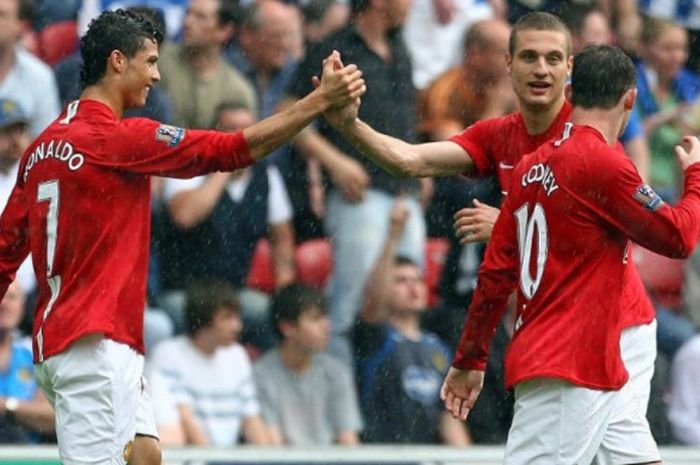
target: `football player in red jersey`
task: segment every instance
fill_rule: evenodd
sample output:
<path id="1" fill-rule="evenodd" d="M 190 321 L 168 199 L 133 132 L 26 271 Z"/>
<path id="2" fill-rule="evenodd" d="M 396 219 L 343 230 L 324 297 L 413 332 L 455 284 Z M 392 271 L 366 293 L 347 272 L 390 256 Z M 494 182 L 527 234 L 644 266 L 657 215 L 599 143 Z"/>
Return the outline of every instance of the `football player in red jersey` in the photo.
<path id="1" fill-rule="evenodd" d="M 149 91 L 160 79 L 157 63 L 161 34 L 146 18 L 120 10 L 105 12 L 95 19 L 81 40 L 83 93 L 29 147 L 21 159 L 17 182 L 0 220 L 0 297 L 4 294 L 20 263 L 31 252 L 39 288 L 33 334 L 33 344 L 37 378 L 55 408 L 60 457 L 64 464 L 133 463 L 155 464 L 161 461 L 153 417 L 142 380 L 143 352 L 143 317 L 150 223 L 150 176 L 190 177 L 213 171 L 230 171 L 250 165 L 289 139 L 330 106 L 346 104 L 364 93 L 364 82 L 355 65 L 342 67 L 336 51 L 325 60 L 319 87 L 291 108 L 233 134 L 171 127 L 145 118 L 120 119 L 125 109 L 143 106 Z"/>
<path id="2" fill-rule="evenodd" d="M 596 455 L 606 464 L 660 464 L 659 454 L 645 417 L 640 414 L 633 383 L 628 383 L 628 371 L 634 372 L 633 361 L 622 361 L 619 342 L 640 331 L 640 326 L 621 326 L 628 300 L 637 300 L 624 285 L 630 240 L 656 252 L 675 258 L 688 257 L 700 238 L 700 143 L 696 137 L 685 138 L 687 150 L 680 146 L 675 149 L 685 173 L 685 191 L 678 205 L 670 207 L 642 180 L 632 163 L 619 148 L 618 138 L 627 123 L 636 99 L 636 77 L 633 63 L 621 50 L 608 46 L 590 46 L 575 57 L 572 78 L 572 119 L 560 136 L 524 157 L 513 171 L 513 182 L 493 231 L 457 353 L 440 393 L 447 408 L 454 416 L 465 419 L 480 391 L 490 343 L 511 292 L 517 291 L 515 332 L 506 357 L 505 376 L 507 387 L 515 388 L 515 412 L 506 447 L 505 464 L 591 463 Z"/>
<path id="3" fill-rule="evenodd" d="M 347 139 L 362 150 L 364 154 L 385 169 L 397 175 L 410 176 L 447 176 L 462 173 L 471 176 L 497 175 L 503 194 L 508 193 L 514 168 L 523 155 L 532 151 L 545 142 L 561 134 L 571 115 L 571 104 L 565 99 L 565 85 L 572 67 L 571 42 L 569 31 L 560 19 L 548 13 L 537 12 L 524 15 L 512 28 L 506 60 L 520 108 L 520 112 L 501 117 L 479 121 L 447 141 L 418 144 L 410 144 L 378 132 L 357 118 L 357 102 L 341 111 L 326 112 L 326 117 Z M 620 324 L 622 328 L 635 327 L 640 329 L 621 341 L 623 358 L 629 370 L 641 416 L 646 415 L 656 352 L 656 341 L 655 313 L 634 264 L 629 260 L 622 284 L 628 294 L 635 297 L 626 301 Z M 499 210 L 478 202 L 476 207 L 460 210 L 456 215 L 455 228 L 463 243 L 489 239 Z"/>

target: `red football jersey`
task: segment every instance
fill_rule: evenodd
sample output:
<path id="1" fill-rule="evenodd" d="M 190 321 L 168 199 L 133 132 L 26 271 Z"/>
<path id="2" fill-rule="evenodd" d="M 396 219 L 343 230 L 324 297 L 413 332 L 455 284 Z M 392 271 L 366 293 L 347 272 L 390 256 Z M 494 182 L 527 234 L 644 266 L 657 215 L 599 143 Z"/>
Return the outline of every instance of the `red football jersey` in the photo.
<path id="1" fill-rule="evenodd" d="M 590 127 L 574 126 L 570 136 L 548 143 L 523 159 L 513 172 L 513 181 L 490 241 L 454 363 L 457 368 L 484 369 L 490 341 L 502 316 L 508 296 L 517 288 L 517 299 L 515 332 L 506 357 L 505 373 L 507 387 L 535 377 L 561 378 L 581 386 L 600 389 L 618 389 L 627 381 L 627 374 L 620 355 L 621 310 L 628 308 L 628 288 L 622 285 L 627 273 L 628 238 L 651 250 L 671 256 L 681 256 L 694 247 L 700 234 L 700 163 L 687 169 L 684 196 L 677 206 L 670 208 L 642 181 L 632 163 L 619 149 L 610 147 L 598 131 Z"/>
<path id="2" fill-rule="evenodd" d="M 143 319 L 150 230 L 150 175 L 190 177 L 217 170 L 230 171 L 253 163 L 243 133 L 227 134 L 210 131 L 185 130 L 142 118 L 119 120 L 107 106 L 97 101 L 74 101 L 32 144 L 22 157 L 16 185 L 0 220 L 0 298 L 5 292 L 22 260 L 31 252 L 39 288 L 33 333 L 35 362 L 61 352 L 77 339 L 89 333 L 99 333 L 143 352 Z"/>
<path id="3" fill-rule="evenodd" d="M 466 175 L 485 176 L 497 173 L 502 192 L 507 194 L 514 168 L 525 154 L 532 152 L 546 142 L 560 135 L 564 129 L 565 124 L 570 118 L 573 106 L 566 100 L 555 120 L 545 132 L 535 135 L 529 135 L 521 114 L 517 113 L 498 118 L 483 120 L 476 123 L 450 139 L 466 150 L 474 161 L 475 169 Z M 623 328 L 641 324 L 649 324 L 655 317 L 655 311 L 645 289 L 635 265 L 630 258 L 628 265 L 629 268 L 624 280 L 626 293 L 631 297 L 625 301 L 630 305 L 623 313 L 621 323 Z M 623 150 L 622 146 L 618 144 L 619 150 Z"/>

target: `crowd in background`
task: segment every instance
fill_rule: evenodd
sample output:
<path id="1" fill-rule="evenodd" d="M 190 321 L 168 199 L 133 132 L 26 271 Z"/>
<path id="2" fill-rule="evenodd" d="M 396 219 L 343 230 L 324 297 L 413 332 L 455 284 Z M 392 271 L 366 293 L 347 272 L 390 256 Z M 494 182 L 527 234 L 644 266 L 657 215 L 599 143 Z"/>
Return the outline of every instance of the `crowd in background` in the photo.
<path id="1" fill-rule="evenodd" d="M 145 320 L 147 352 L 146 371 L 162 445 L 317 445 L 371 443 L 499 444 L 505 441 L 512 414 L 512 395 L 503 388 L 502 363 L 513 325 L 507 314 L 494 339 L 484 391 L 465 425 L 443 411 L 438 392 L 457 343 L 485 245 L 461 245 L 451 229 L 453 212 L 476 201 L 498 207 L 502 196 L 495 182 L 461 176 L 436 179 L 398 179 L 365 159 L 326 122 L 320 119 L 264 162 L 234 173 L 216 173 L 193 179 L 155 179 L 153 185 L 151 262 Z M 322 60 L 334 48 L 363 71 L 368 87 L 359 116 L 380 131 L 408 141 L 442 141 L 477 121 L 518 111 L 506 61 L 510 24 L 533 7 L 559 14 L 571 30 L 574 54 L 590 43 L 616 43 L 632 56 L 637 66 L 638 98 L 633 115 L 621 141 L 642 176 L 666 202 L 674 203 L 683 187 L 672 149 L 684 135 L 700 133 L 700 1 L 608 0 L 575 1 L 461 0 L 65 0 L 0 0 L 0 208 L 4 207 L 17 175 L 17 161 L 33 138 L 55 118 L 66 104 L 79 97 L 80 58 L 78 36 L 102 9 L 124 7 L 149 16 L 168 34 L 160 50 L 161 83 L 150 91 L 145 107 L 127 116 L 146 116 L 175 126 L 237 131 L 273 113 L 309 92 Z M 633 253 L 657 310 L 659 352 L 648 417 L 658 443 L 700 444 L 700 252 L 686 262 L 666 260 L 635 247 Z M 0 306 L 0 443 L 52 442 L 52 410 L 32 379 L 31 346 L 22 335 L 30 333 L 35 280 L 28 260 Z"/>

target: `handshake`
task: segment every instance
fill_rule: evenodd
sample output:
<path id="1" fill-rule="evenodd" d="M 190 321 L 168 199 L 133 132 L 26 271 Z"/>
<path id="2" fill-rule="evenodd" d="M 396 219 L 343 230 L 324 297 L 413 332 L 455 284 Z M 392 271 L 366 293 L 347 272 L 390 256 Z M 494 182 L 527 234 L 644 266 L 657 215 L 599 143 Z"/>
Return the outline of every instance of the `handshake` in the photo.
<path id="1" fill-rule="evenodd" d="M 323 69 L 321 77 L 314 76 L 312 80 L 315 90 L 325 96 L 324 116 L 334 127 L 339 128 L 356 119 L 361 101 L 361 97 L 367 90 L 364 79 L 362 79 L 362 71 L 354 64 L 344 66 L 341 60 L 339 52 L 334 50 L 323 62 Z"/>

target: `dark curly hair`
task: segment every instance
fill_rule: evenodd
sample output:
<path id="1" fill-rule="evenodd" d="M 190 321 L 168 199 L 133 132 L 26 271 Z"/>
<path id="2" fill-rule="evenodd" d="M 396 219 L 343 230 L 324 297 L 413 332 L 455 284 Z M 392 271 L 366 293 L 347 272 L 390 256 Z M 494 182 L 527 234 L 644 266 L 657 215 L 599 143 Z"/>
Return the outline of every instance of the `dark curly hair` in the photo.
<path id="1" fill-rule="evenodd" d="M 80 48 L 83 61 L 83 67 L 81 71 L 80 82 L 83 88 L 97 83 L 105 74 L 107 61 L 112 51 L 119 50 L 131 59 L 143 46 L 145 40 L 150 40 L 160 44 L 163 40 L 163 34 L 149 19 L 144 16 L 128 11 L 119 9 L 104 11 L 101 15 L 90 22 L 88 30 L 80 41 Z"/>

